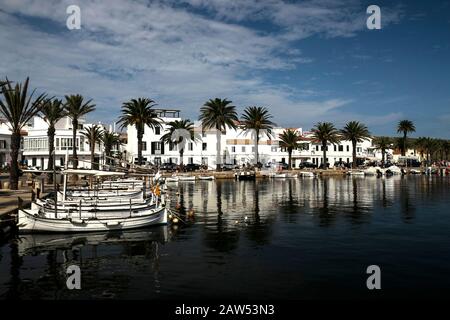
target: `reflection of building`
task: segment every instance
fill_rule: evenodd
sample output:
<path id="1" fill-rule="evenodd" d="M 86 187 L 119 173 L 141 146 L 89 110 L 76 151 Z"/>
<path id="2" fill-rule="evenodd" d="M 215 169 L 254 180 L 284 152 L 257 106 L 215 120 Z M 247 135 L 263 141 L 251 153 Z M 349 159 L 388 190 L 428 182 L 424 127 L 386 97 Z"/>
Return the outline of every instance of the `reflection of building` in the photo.
<path id="1" fill-rule="evenodd" d="M 181 119 L 179 110 L 173 110 L 157 109 L 158 116 L 162 119 L 162 129 L 154 130 L 148 127 L 145 128 L 143 139 L 143 160 L 156 164 L 166 162 L 179 163 L 179 155 L 178 146 L 163 143 L 159 140 L 166 132 L 168 122 Z M 222 163 L 228 163 L 240 165 L 248 163 L 254 163 L 255 151 L 254 135 L 250 132 L 245 132 L 238 126 L 238 130 L 228 129 L 221 136 L 221 149 Z M 204 164 L 211 168 L 216 167 L 216 153 L 217 141 L 215 129 L 202 132 L 201 123 L 195 121 L 196 142 L 187 142 L 184 148 L 184 156 L 183 160 L 185 164 L 189 163 Z M 271 139 L 261 133 L 258 149 L 259 161 L 264 164 L 289 161 L 287 151 L 279 146 L 279 135 L 286 129 L 278 127 L 273 129 Z M 311 133 L 303 132 L 302 128 L 295 128 L 303 137 L 303 142 L 298 150 L 294 150 L 292 155 L 294 167 L 298 167 L 301 162 L 311 162 L 317 165 L 321 165 L 323 153 L 321 144 L 311 139 Z M 336 145 L 328 144 L 327 149 L 327 161 L 332 166 L 337 162 L 352 162 L 352 147 L 350 141 L 343 141 Z M 134 126 L 128 126 L 127 160 L 137 162 L 137 141 L 136 130 Z M 357 157 L 365 159 L 372 141 L 365 141 L 357 144 Z"/>
<path id="2" fill-rule="evenodd" d="M 48 137 L 47 135 L 48 125 L 41 117 L 34 117 L 32 125 L 27 129 L 28 133 L 23 139 L 23 157 L 28 165 L 38 167 L 41 169 L 46 169 L 48 165 Z M 55 166 L 65 166 L 66 158 L 70 159 L 72 154 L 73 142 L 72 122 L 69 117 L 65 117 L 56 123 L 55 130 Z M 80 133 L 85 129 L 93 124 L 86 124 L 84 119 L 80 119 L 79 124 L 79 130 L 77 130 L 75 146 L 76 144 L 79 168 L 90 168 L 90 150 L 88 140 Z M 102 151 L 101 146 L 97 144 L 95 150 L 96 162 L 99 162 Z"/>

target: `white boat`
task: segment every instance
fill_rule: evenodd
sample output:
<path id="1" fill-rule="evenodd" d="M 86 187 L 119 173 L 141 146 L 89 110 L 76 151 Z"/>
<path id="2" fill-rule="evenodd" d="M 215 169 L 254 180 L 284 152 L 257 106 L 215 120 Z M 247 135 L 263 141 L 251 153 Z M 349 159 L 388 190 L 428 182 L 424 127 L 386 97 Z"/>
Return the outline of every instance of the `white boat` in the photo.
<path id="1" fill-rule="evenodd" d="M 348 170 L 348 175 L 357 176 L 363 176 L 365 175 L 364 171 L 358 170 L 350 170 L 349 172 Z"/>
<path id="2" fill-rule="evenodd" d="M 381 175 L 385 174 L 385 170 L 379 167 L 369 167 L 363 171 L 365 175 L 373 176 L 374 175 Z"/>
<path id="3" fill-rule="evenodd" d="M 395 175 L 400 175 L 402 174 L 402 170 L 397 166 L 393 165 L 394 166 L 391 166 L 386 169 L 386 173 L 387 173 Z"/>
<path id="4" fill-rule="evenodd" d="M 409 173 L 410 172 L 412 174 L 422 174 L 422 171 L 418 169 L 410 169 Z"/>
<path id="5" fill-rule="evenodd" d="M 165 182 L 178 182 L 179 180 L 179 178 L 177 177 L 166 177 L 165 180 Z"/>
<path id="6" fill-rule="evenodd" d="M 273 173 L 270 175 L 268 175 L 272 178 L 298 178 L 298 175 L 297 174 L 283 173 Z"/>
<path id="7" fill-rule="evenodd" d="M 315 176 L 313 172 L 305 171 L 301 171 L 300 174 L 301 177 L 311 178 L 315 178 L 313 177 Z"/>
<path id="8" fill-rule="evenodd" d="M 198 179 L 201 180 L 215 180 L 215 177 L 213 176 L 198 176 Z"/>
<path id="9" fill-rule="evenodd" d="M 178 181 L 196 181 L 196 177 L 194 176 L 178 176 Z"/>
<path id="10" fill-rule="evenodd" d="M 154 225 L 167 224 L 167 214 L 165 206 L 159 206 L 157 207 L 150 207 L 142 209 L 129 211 L 125 210 L 115 212 L 113 216 L 108 212 L 108 216 L 100 214 L 96 212 L 81 211 L 77 214 L 69 211 L 58 212 L 56 218 L 54 210 L 31 209 L 27 210 L 23 209 L 18 209 L 18 224 L 19 232 L 87 232 L 134 229 Z"/>

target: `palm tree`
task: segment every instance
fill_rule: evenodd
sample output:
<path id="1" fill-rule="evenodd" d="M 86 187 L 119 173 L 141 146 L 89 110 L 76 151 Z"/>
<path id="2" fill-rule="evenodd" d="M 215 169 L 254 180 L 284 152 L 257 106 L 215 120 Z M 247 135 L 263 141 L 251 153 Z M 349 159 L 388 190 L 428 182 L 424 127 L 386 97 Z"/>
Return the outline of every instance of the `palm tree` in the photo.
<path id="1" fill-rule="evenodd" d="M 66 100 L 65 107 L 67 114 L 72 120 L 72 129 L 73 135 L 72 133 L 73 141 L 72 139 L 73 161 L 73 167 L 75 170 L 78 166 L 77 148 L 76 141 L 76 134 L 77 132 L 79 119 L 86 114 L 95 110 L 95 104 L 90 104 L 92 100 L 87 100 L 89 101 L 84 102 L 84 98 L 80 95 L 75 95 L 65 96 Z"/>
<path id="2" fill-rule="evenodd" d="M 112 157 L 112 150 L 114 146 L 118 146 L 122 144 L 122 140 L 121 142 L 119 135 L 117 133 L 106 130 L 104 130 L 101 137 L 101 142 L 103 143 L 105 155 L 106 157 L 106 162 L 108 165 L 111 161 L 110 160 Z"/>
<path id="3" fill-rule="evenodd" d="M 230 104 L 233 102 L 226 99 L 227 98 L 223 99 L 215 98 L 216 99 L 211 99 L 205 103 L 203 107 L 201 107 L 199 120 L 202 121 L 202 129 L 206 130 L 214 128 L 216 129 L 217 149 L 216 164 L 216 168 L 219 172 L 221 169 L 221 159 L 220 155 L 221 149 L 221 135 L 222 131 L 225 131 L 227 127 L 235 129 L 237 128 L 238 117 L 236 111 L 235 112 L 236 107 Z"/>
<path id="4" fill-rule="evenodd" d="M 272 117 L 269 112 L 265 107 L 260 107 L 252 106 L 246 108 L 242 116 L 242 120 L 243 130 L 248 131 L 253 131 L 255 134 L 255 160 L 258 165 L 259 159 L 258 148 L 261 130 L 265 133 L 268 138 L 272 136 L 271 132 L 275 124 L 270 120 Z"/>
<path id="5" fill-rule="evenodd" d="M 323 165 L 324 169 L 327 169 L 326 155 L 327 147 L 328 143 L 334 144 L 338 143 L 340 139 L 338 131 L 332 123 L 328 122 L 318 122 L 312 130 L 313 134 L 313 138 L 321 142 L 323 151 Z"/>
<path id="6" fill-rule="evenodd" d="M 168 123 L 168 128 L 165 130 L 169 131 L 160 138 L 163 143 L 171 144 L 175 146 L 179 145 L 180 166 L 183 166 L 183 157 L 185 145 L 186 143 L 191 141 L 195 141 L 194 130 L 194 124 L 188 119 L 184 120 L 176 120 Z"/>
<path id="7" fill-rule="evenodd" d="M 428 156 L 427 145 L 427 138 L 425 137 L 420 137 L 415 140 L 414 145 L 415 149 L 420 153 L 423 163 L 424 155 L 427 154 Z"/>
<path id="8" fill-rule="evenodd" d="M 385 163 L 385 158 L 386 150 L 392 148 L 392 142 L 390 138 L 388 137 L 380 136 L 382 137 L 376 137 L 373 141 L 373 145 L 375 148 L 376 149 L 381 151 L 382 155 L 382 167 L 384 167 L 386 162 Z"/>
<path id="9" fill-rule="evenodd" d="M 40 110 L 42 102 L 46 97 L 46 94 L 41 94 L 32 102 L 34 91 L 28 96 L 28 91 L 29 77 L 25 80 L 24 84 L 18 83 L 13 88 L 6 77 L 6 84 L 3 84 L 2 94 L 4 99 L 0 99 L 0 112 L 5 118 L 12 132 L 11 139 L 11 164 L 9 181 L 10 179 L 10 189 L 17 190 L 18 188 L 19 173 L 18 158 L 20 148 L 21 136 L 21 130 Z"/>
<path id="10" fill-rule="evenodd" d="M 403 143 L 401 151 L 401 155 L 404 156 L 405 156 L 406 152 L 407 134 L 415 131 L 416 130 L 414 125 L 412 121 L 408 120 L 401 120 L 398 124 L 397 128 L 397 132 L 399 133 L 403 133 Z"/>
<path id="11" fill-rule="evenodd" d="M 137 131 L 138 151 L 138 164 L 141 165 L 142 163 L 142 143 L 145 127 L 148 126 L 154 130 L 158 127 L 161 128 L 161 124 L 157 114 L 152 107 L 156 105 L 153 100 L 146 98 L 140 98 L 136 99 L 133 99 L 127 102 L 123 103 L 122 108 L 122 114 L 119 119 L 119 123 L 121 124 L 121 128 L 125 128 L 127 126 L 135 126 Z"/>
<path id="12" fill-rule="evenodd" d="M 54 149 L 55 131 L 55 126 L 58 121 L 66 116 L 64 105 L 61 100 L 55 99 L 48 99 L 43 102 L 41 109 L 41 117 L 47 122 L 48 126 L 47 134 L 48 138 L 49 155 L 47 169 L 49 171 L 53 170 L 54 155 L 53 155 L 55 148 Z M 53 175 L 49 173 L 49 183 L 53 183 Z"/>
<path id="13" fill-rule="evenodd" d="M 98 163 L 95 163 L 95 148 L 96 144 L 101 142 L 102 141 L 103 129 L 101 126 L 95 124 L 90 127 L 85 128 L 83 132 L 81 132 L 82 135 L 87 138 L 89 144 L 90 150 L 90 155 L 91 169 L 97 169 L 99 168 Z"/>
<path id="14" fill-rule="evenodd" d="M 341 135 L 341 139 L 347 140 L 352 142 L 352 168 L 356 168 L 357 163 L 356 162 L 356 147 L 357 143 L 360 143 L 370 138 L 370 133 L 366 125 L 357 121 L 349 121 L 342 130 L 340 130 Z"/>
<path id="15" fill-rule="evenodd" d="M 293 150 L 298 148 L 299 146 L 300 139 L 301 137 L 298 131 L 294 129 L 288 129 L 283 131 L 284 132 L 279 135 L 280 142 L 279 143 L 280 147 L 285 148 L 287 149 L 288 155 L 288 169 L 290 170 L 292 167 L 291 158 L 292 160 L 292 154 Z"/>

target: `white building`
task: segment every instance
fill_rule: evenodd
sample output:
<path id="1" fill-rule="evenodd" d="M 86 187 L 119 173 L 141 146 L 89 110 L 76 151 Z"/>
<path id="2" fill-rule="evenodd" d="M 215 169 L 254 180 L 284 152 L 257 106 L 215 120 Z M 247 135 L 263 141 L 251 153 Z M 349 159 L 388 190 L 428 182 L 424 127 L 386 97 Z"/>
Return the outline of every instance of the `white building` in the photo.
<path id="1" fill-rule="evenodd" d="M 29 166 L 37 167 L 40 169 L 47 169 L 48 165 L 48 135 L 47 137 L 48 124 L 41 117 L 34 117 L 31 126 L 27 130 L 27 135 L 23 137 L 23 161 Z M 69 117 L 65 117 L 56 123 L 55 128 L 55 165 L 61 167 L 65 166 L 66 162 L 72 156 L 73 141 L 72 122 Z M 83 129 L 93 125 L 85 123 L 85 119 L 79 119 L 79 128 L 76 135 L 76 143 L 78 162 L 78 168 L 91 168 L 89 142 L 82 134 Z M 95 150 L 95 162 L 99 162 L 102 154 L 102 146 L 96 143 Z"/>
<path id="2" fill-rule="evenodd" d="M 11 132 L 9 128 L 4 120 L 0 119 L 0 168 L 2 168 L 6 166 L 10 163 L 11 159 L 10 155 L 11 151 Z"/>
<path id="3" fill-rule="evenodd" d="M 157 114 L 162 120 L 162 129 L 153 130 L 147 126 L 144 131 L 142 152 L 144 161 L 159 164 L 167 162 L 179 164 L 179 152 L 176 146 L 163 144 L 160 139 L 166 132 L 168 122 L 181 119 L 179 110 L 156 109 Z M 255 162 L 255 151 L 254 136 L 239 129 L 227 129 L 221 136 L 221 162 L 240 165 Z M 194 122 L 194 130 L 198 141 L 187 143 L 184 149 L 184 157 L 182 161 L 186 164 L 191 163 L 207 165 L 211 169 L 216 167 L 216 149 L 217 141 L 215 129 L 202 132 L 201 122 Z M 286 129 L 278 127 L 273 129 L 272 137 L 260 136 L 258 151 L 259 155 L 259 161 L 264 164 L 281 162 L 288 163 L 288 152 L 279 146 L 279 135 Z M 303 162 L 311 162 L 317 165 L 322 164 L 322 147 L 320 143 L 313 141 L 309 132 L 303 132 L 302 128 L 295 128 L 303 137 L 304 142 L 298 150 L 294 150 L 292 155 L 293 167 L 298 167 Z M 352 163 L 352 146 L 350 141 L 342 141 L 337 145 L 328 144 L 327 161 L 332 167 L 336 162 Z M 137 159 L 137 138 L 135 126 L 128 126 L 127 160 L 136 163 Z M 357 157 L 366 158 L 371 145 L 371 140 L 357 144 Z"/>

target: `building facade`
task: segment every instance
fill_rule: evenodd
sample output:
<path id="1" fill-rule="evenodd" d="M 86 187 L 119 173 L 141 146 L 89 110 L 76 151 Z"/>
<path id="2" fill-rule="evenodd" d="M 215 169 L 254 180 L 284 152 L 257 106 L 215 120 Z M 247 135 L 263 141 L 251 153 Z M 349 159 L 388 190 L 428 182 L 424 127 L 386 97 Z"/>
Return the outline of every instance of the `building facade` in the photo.
<path id="1" fill-rule="evenodd" d="M 0 120 L 0 169 L 5 167 L 9 165 L 11 161 L 10 152 L 11 154 L 11 132 L 6 122 L 1 119 Z"/>
<path id="2" fill-rule="evenodd" d="M 64 117 L 55 124 L 55 166 L 60 167 L 64 167 L 66 163 L 71 157 L 74 145 L 77 149 L 78 163 L 78 168 L 91 168 L 90 157 L 91 154 L 88 140 L 82 134 L 84 129 L 93 125 L 87 124 L 84 119 L 80 119 L 79 123 L 79 127 L 77 131 L 75 144 L 73 143 L 72 120 L 68 117 Z M 27 130 L 27 135 L 23 137 L 23 145 L 22 154 L 24 164 L 43 170 L 48 168 L 49 151 L 47 131 L 49 126 L 41 117 L 34 117 L 30 126 Z M 102 154 L 102 146 L 96 143 L 95 150 L 95 162 L 99 162 Z"/>
<path id="3" fill-rule="evenodd" d="M 167 131 L 169 121 L 181 120 L 180 110 L 173 110 L 157 109 L 157 113 L 162 122 L 162 128 L 153 129 L 146 127 L 144 131 L 143 142 L 143 160 L 152 164 L 171 163 L 180 164 L 178 146 L 162 143 L 161 138 Z M 255 137 L 250 133 L 245 131 L 238 125 L 238 129 L 228 129 L 221 134 L 221 163 L 239 165 L 255 163 Z M 202 131 L 201 122 L 194 122 L 195 141 L 187 142 L 184 148 L 183 164 L 191 163 L 205 165 L 212 169 L 216 168 L 217 138 L 215 129 Z M 278 137 L 286 128 L 277 127 L 272 130 L 271 137 L 261 134 L 258 148 L 259 160 L 263 165 L 274 164 L 278 162 L 288 163 L 288 153 L 280 145 Z M 293 167 L 298 167 L 304 162 L 309 162 L 321 166 L 323 159 L 323 153 L 321 144 L 313 140 L 311 132 L 303 132 L 302 128 L 294 128 L 302 135 L 303 139 L 300 147 L 292 153 Z M 352 162 L 352 146 L 350 141 L 342 141 L 336 145 L 328 144 L 327 149 L 327 161 L 331 167 L 337 162 L 343 162 L 348 163 Z M 134 126 L 127 126 L 128 135 L 127 154 L 127 161 L 137 163 L 137 134 Z M 371 139 L 357 144 L 357 157 L 366 159 L 369 155 L 371 148 Z"/>

